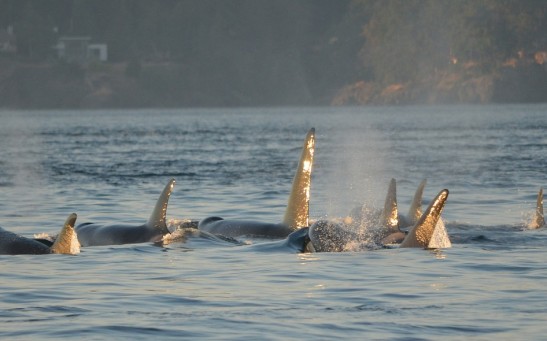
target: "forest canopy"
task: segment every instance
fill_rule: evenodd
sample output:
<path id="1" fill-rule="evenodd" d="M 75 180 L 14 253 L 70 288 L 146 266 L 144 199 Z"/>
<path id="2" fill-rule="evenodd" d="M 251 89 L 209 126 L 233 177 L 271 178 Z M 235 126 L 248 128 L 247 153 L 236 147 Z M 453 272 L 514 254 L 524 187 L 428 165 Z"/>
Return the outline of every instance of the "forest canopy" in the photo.
<path id="1" fill-rule="evenodd" d="M 222 92 L 224 97 L 218 105 L 328 104 L 338 94 L 342 101 L 369 87 L 384 88 L 391 85 L 422 82 L 455 72 L 471 72 L 473 76 L 499 74 L 501 65 L 534 59 L 534 54 L 547 50 L 547 0 L 402 0 L 202 0 L 0 0 L 0 30 L 10 28 L 16 36 L 17 53 L 13 56 L 0 55 L 0 59 L 24 62 L 55 62 L 54 45 L 61 36 L 89 36 L 93 41 L 108 44 L 108 63 L 127 63 L 126 73 L 135 77 L 137 86 L 151 93 L 173 92 L 167 104 L 180 105 L 175 101 L 198 101 L 189 105 L 201 105 L 193 93 L 199 93 L 205 106 L 209 99 Z M 167 73 L 145 68 L 147 63 L 170 63 L 173 67 Z M 352 101 L 367 103 L 367 99 L 362 96 Z M 461 82 L 470 80 L 462 76 Z"/>

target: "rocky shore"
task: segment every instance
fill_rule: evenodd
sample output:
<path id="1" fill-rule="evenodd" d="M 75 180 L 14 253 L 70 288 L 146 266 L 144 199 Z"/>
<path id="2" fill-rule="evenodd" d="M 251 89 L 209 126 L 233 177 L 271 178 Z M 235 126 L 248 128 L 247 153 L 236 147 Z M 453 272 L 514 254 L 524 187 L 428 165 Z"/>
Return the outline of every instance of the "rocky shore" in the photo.
<path id="1" fill-rule="evenodd" d="M 470 104 L 547 102 L 547 64 L 528 63 L 524 65 L 502 66 L 487 72 L 467 69 L 440 72 L 418 81 L 393 84 L 386 86 L 372 82 L 360 81 L 349 85 L 339 90 L 331 101 L 331 105 L 364 105 L 371 104 L 380 105 L 425 104 Z"/>

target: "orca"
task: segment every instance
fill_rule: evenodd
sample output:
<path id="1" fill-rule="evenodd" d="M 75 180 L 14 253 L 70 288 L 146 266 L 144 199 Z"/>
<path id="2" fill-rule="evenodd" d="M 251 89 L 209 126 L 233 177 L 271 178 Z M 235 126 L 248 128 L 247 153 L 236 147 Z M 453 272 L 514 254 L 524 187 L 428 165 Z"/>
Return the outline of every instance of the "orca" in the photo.
<path id="1" fill-rule="evenodd" d="M 400 216 L 398 210 L 396 191 L 396 180 L 392 178 L 389 185 L 383 210 L 381 215 L 382 219 L 381 224 L 382 228 L 381 233 L 376 236 L 377 238 L 381 238 L 383 243 L 393 242 L 404 240 L 405 234 L 400 228 Z"/>
<path id="2" fill-rule="evenodd" d="M 449 190 L 443 189 L 434 199 L 420 218 L 402 241 L 399 247 L 404 248 L 411 247 L 429 249 L 448 248 L 452 246 L 443 224 L 438 224 L 443 209 L 448 196 Z M 311 225 L 308 230 L 308 237 L 309 241 L 307 245 L 303 245 L 302 248 L 310 252 L 341 252 L 354 249 L 355 244 L 360 245 L 365 245 L 366 249 L 377 248 L 361 235 L 349 229 L 344 227 L 342 223 L 328 220 L 318 220 Z"/>
<path id="3" fill-rule="evenodd" d="M 116 224 L 106 225 L 91 223 L 80 224 L 76 228 L 77 235 L 81 245 L 85 247 L 90 246 L 115 245 L 154 242 L 160 241 L 165 235 L 170 233 L 166 224 L 166 217 L 168 202 L 176 181 L 172 178 L 165 187 L 160 196 L 148 220 L 145 224 L 141 225 Z"/>
<path id="4" fill-rule="evenodd" d="M 427 181 L 424 178 L 416 190 L 407 215 L 406 216 L 399 213 L 397 209 L 396 186 L 396 181 L 392 178 L 384 209 L 384 216 L 389 213 L 389 220 L 384 217 L 384 226 L 388 227 L 387 232 L 383 234 L 382 244 L 397 244 L 402 242 L 406 236 L 406 232 L 402 229 L 415 226 L 422 215 L 422 202 L 423 192 Z M 443 224 L 441 219 L 439 219 L 439 224 Z"/>
<path id="5" fill-rule="evenodd" d="M 422 215 L 422 200 L 424 189 L 427 181 L 425 178 L 419 185 L 416 191 L 412 201 L 407 216 L 401 215 L 398 216 L 399 220 L 399 228 L 410 227 L 415 225 Z"/>
<path id="6" fill-rule="evenodd" d="M 448 189 L 444 189 L 438 193 L 438 194 L 429 205 L 416 224 L 401 243 L 399 247 L 403 248 L 414 247 L 418 247 L 426 249 L 447 248 L 452 247 L 445 229 L 444 224 L 439 224 L 440 219 L 449 193 Z"/>
<path id="7" fill-rule="evenodd" d="M 230 220 L 217 217 L 209 217 L 200 221 L 198 225 L 199 229 L 210 233 L 234 238 L 239 237 L 246 236 L 258 238 L 284 238 L 300 228 L 309 226 L 309 207 L 311 180 L 315 143 L 315 129 L 311 128 L 307 134 L 304 143 L 303 148 L 296 173 L 293 179 L 291 191 L 288 201 L 284 217 L 282 223 L 269 223 L 257 221 L 243 220 Z"/>
<path id="8" fill-rule="evenodd" d="M 78 254 L 80 251 L 80 245 L 77 238 L 74 226 L 77 216 L 74 212 L 68 216 L 62 229 L 58 236 L 56 238 L 55 242 L 51 243 L 37 239 L 27 238 L 5 230 L 0 227 L 0 254 L 8 255 L 31 254 L 49 254 L 53 253 L 58 254 Z"/>
<path id="9" fill-rule="evenodd" d="M 291 228 L 286 223 L 271 223 L 247 220 L 226 220 L 220 217 L 208 217 L 199 222 L 198 227 L 200 230 L 217 235 L 234 238 L 243 236 L 257 238 L 283 238 L 287 236 L 295 230 Z"/>
<path id="10" fill-rule="evenodd" d="M 354 208 L 346 219 L 355 227 L 372 226 L 376 226 L 372 232 L 379 241 L 383 244 L 399 243 L 405 238 L 406 232 L 401 228 L 413 227 L 422 214 L 422 200 L 424 188 L 426 184 L 426 179 L 421 182 L 416 191 L 409 209 L 408 215 L 405 216 L 399 213 L 398 208 L 396 190 L 396 180 L 391 178 L 383 209 L 381 210 L 370 209 L 365 205 Z"/>
<path id="11" fill-rule="evenodd" d="M 528 227 L 531 229 L 536 229 L 545 226 L 544 212 L 543 209 L 543 188 L 540 188 L 539 192 L 538 193 L 536 207 L 535 214 L 533 219 L 530 223 Z"/>
<path id="12" fill-rule="evenodd" d="M 289 234 L 286 238 L 278 240 L 271 240 L 254 244 L 247 245 L 243 246 L 246 250 L 251 250 L 259 252 L 286 252 L 288 251 L 292 253 L 308 253 L 314 251 L 308 248 L 311 246 L 309 238 L 309 227 L 303 227 Z"/>
<path id="13" fill-rule="evenodd" d="M 342 224 L 335 221 L 325 220 L 318 220 L 311 225 L 308 232 L 309 243 L 306 247 L 307 250 L 311 252 L 340 252 L 347 251 L 350 245 L 355 243 L 359 244 L 362 240 L 361 236 L 348 228 L 344 228 Z"/>
<path id="14" fill-rule="evenodd" d="M 238 245 L 243 245 L 245 244 L 233 238 L 227 237 L 220 235 L 216 235 L 203 231 L 199 230 L 197 227 L 197 223 L 194 224 L 194 221 L 189 222 L 191 223 L 184 222 L 176 227 L 176 228 L 172 233 L 164 235 L 161 240 L 154 243 L 155 245 L 160 246 L 164 246 L 175 243 L 182 242 L 186 242 L 191 239 L 206 240 L 215 243 L 219 244 Z"/>

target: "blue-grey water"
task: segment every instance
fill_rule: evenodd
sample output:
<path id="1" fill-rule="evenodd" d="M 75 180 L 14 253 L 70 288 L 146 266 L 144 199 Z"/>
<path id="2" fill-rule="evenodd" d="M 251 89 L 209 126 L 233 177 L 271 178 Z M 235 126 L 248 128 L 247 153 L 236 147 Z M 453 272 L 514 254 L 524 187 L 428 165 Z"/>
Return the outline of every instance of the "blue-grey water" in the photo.
<path id="1" fill-rule="evenodd" d="M 443 188 L 451 190 L 443 215 L 454 247 L 435 252 L 418 249 L 387 249 L 338 253 L 295 254 L 285 250 L 262 252 L 255 241 L 253 246 L 238 246 L 194 238 L 160 247 L 148 244 L 82 248 L 80 255 L 0 256 L 0 340 L 81 339 L 88 340 L 135 339 L 327 340 L 338 339 L 469 339 L 485 340 L 544 339 L 547 331 L 547 230 L 527 230 L 539 188 L 547 185 L 547 105 L 508 105 L 504 106 L 452 106 L 418 107 L 227 109 L 59 111 L 0 111 L 0 226 L 28 237 L 40 232 L 57 233 L 70 212 L 78 213 L 78 222 L 113 222 L 144 223 L 167 180 L 173 177 L 178 180 L 168 208 L 169 223 L 214 215 L 280 223 L 306 132 L 315 126 L 317 134 L 311 196 L 311 217 L 341 217 L 359 202 L 381 207 L 390 178 L 397 178 L 399 209 L 405 213 L 419 181 L 428 179 L 424 198 L 430 199 Z"/>

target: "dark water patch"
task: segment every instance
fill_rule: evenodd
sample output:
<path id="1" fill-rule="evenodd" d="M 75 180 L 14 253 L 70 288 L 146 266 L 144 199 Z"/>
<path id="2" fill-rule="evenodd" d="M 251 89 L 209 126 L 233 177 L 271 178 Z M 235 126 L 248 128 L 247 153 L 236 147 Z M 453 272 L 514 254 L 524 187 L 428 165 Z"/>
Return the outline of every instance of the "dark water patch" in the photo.
<path id="1" fill-rule="evenodd" d="M 209 302 L 189 297 L 183 297 L 176 295 L 169 295 L 164 293 L 158 296 L 155 298 L 159 301 L 157 302 L 162 302 L 165 304 L 182 305 L 180 306 L 193 305 L 204 306 L 209 305 Z M 152 288 L 151 291 L 155 291 Z M 191 293 L 187 293 L 190 294 L 191 296 Z"/>
<path id="2" fill-rule="evenodd" d="M 430 326 L 427 326 L 426 329 L 432 330 L 446 334 L 448 332 L 449 335 L 466 335 L 489 334 L 494 334 L 508 332 L 516 329 L 512 328 L 497 326 L 497 321 L 483 320 L 478 320 L 476 325 L 452 325 L 442 324 Z M 491 327 L 484 327 L 484 325 L 488 325 Z"/>
<path id="3" fill-rule="evenodd" d="M 184 330 L 182 325 L 179 329 L 175 328 L 142 327 L 129 325 L 106 325 L 102 326 L 99 326 L 87 328 L 77 328 L 47 333 L 53 337 L 58 337 L 62 338 L 71 337 L 78 335 L 82 337 L 94 339 L 96 337 L 102 339 L 128 338 L 134 340 L 150 340 L 150 338 L 170 339 L 191 338 L 199 338 L 205 336 L 203 333 L 192 332 Z"/>
<path id="4" fill-rule="evenodd" d="M 476 264 L 466 264 L 465 267 L 475 270 L 479 272 L 494 273 L 498 273 L 503 272 L 519 274 L 528 273 L 535 268 L 530 267 L 501 264 L 485 264 L 480 262 Z"/>
<path id="5" fill-rule="evenodd" d="M 89 310 L 77 307 L 70 306 L 57 305 L 45 306 L 29 307 L 15 308 L 11 311 L 31 312 L 32 311 L 48 313 L 70 314 L 75 315 L 88 313 Z M 62 315 L 65 316 L 67 315 Z"/>
<path id="6" fill-rule="evenodd" d="M 383 305 L 377 305 L 363 304 L 365 305 L 360 305 L 350 309 L 350 310 L 353 309 L 357 311 L 375 312 L 379 312 L 389 314 L 398 314 L 400 313 L 400 309 L 393 307 L 387 307 Z"/>
<path id="7" fill-rule="evenodd" d="M 89 310 L 70 306 L 27 306 L 25 307 L 6 309 L 6 316 L 2 316 L 2 321 L 6 323 L 17 323 L 50 321 L 52 322 L 57 319 L 73 319 L 89 313 Z"/>
<path id="8" fill-rule="evenodd" d="M 3 180 L 1 181 L 0 182 L 0 187 L 13 187 L 15 184 L 12 182 Z"/>

